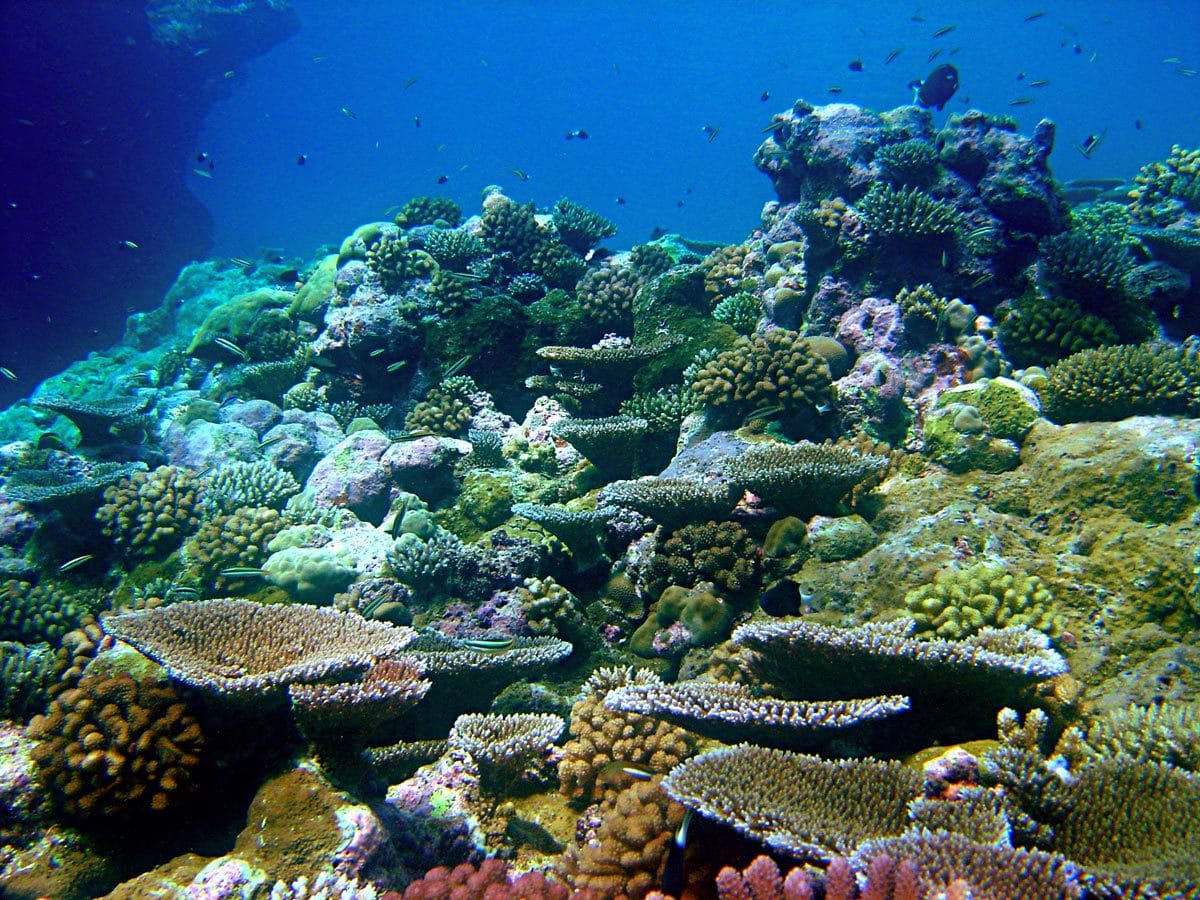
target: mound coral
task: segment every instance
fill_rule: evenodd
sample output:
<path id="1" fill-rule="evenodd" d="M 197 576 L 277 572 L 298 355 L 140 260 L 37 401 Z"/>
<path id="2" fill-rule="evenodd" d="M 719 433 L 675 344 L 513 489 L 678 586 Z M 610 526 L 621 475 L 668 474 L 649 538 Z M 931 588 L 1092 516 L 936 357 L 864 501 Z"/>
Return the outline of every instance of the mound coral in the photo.
<path id="1" fill-rule="evenodd" d="M 199 725 L 171 684 L 151 679 L 136 680 L 127 673 L 109 674 L 86 674 L 77 685 L 57 695 L 46 714 L 33 719 L 29 733 L 39 741 L 32 753 L 42 780 L 61 809 L 71 817 L 94 820 L 162 812 L 176 806 L 193 786 L 193 775 L 202 758 L 204 739 Z"/>
<path id="2" fill-rule="evenodd" d="M 136 472 L 104 491 L 105 503 L 96 511 L 96 517 L 106 534 L 112 538 L 119 552 L 129 556 L 155 556 L 175 549 L 197 526 L 198 485 L 188 471 L 172 466 L 162 466 L 151 472 Z"/>
<path id="3" fill-rule="evenodd" d="M 494 193 L 485 199 L 479 234 L 486 246 L 494 253 L 509 255 L 518 271 L 525 270 L 528 257 L 538 245 L 543 236 L 542 229 L 535 216 L 534 203 L 520 205 L 498 193 Z"/>
<path id="4" fill-rule="evenodd" d="M 409 431 L 418 432 L 426 430 L 439 435 L 455 436 L 465 434 L 469 427 L 473 413 L 471 395 L 478 390 L 474 380 L 467 376 L 454 376 L 429 389 L 426 399 L 416 405 L 406 418 L 405 426 Z"/>
<path id="5" fill-rule="evenodd" d="M 643 283 L 642 277 L 632 267 L 614 264 L 606 264 L 590 271 L 580 279 L 576 287 L 576 296 L 585 320 L 598 328 L 613 329 L 627 333 L 632 325 L 634 299 Z"/>
<path id="6" fill-rule="evenodd" d="M 647 565 L 636 573 L 647 596 L 658 596 L 667 585 L 691 587 L 702 581 L 711 581 L 723 594 L 740 595 L 756 590 L 760 582 L 760 549 L 745 529 L 735 522 L 709 522 L 685 525 L 660 542 Z"/>
<path id="7" fill-rule="evenodd" d="M 252 568 L 259 566 L 267 556 L 266 546 L 286 525 L 277 509 L 250 507 L 204 521 L 193 537 L 185 544 L 183 554 L 190 572 L 202 582 L 220 589 L 227 588 L 234 580 L 233 576 L 221 575 L 227 570 L 243 567 Z"/>
<path id="8" fill-rule="evenodd" d="M 754 283 L 744 271 L 748 248 L 743 244 L 725 246 L 711 253 L 700 263 L 700 270 L 703 276 L 705 294 L 711 307 L 715 307 L 721 300 L 753 287 Z"/>
<path id="9" fill-rule="evenodd" d="M 31 645 L 46 642 L 57 648 L 65 634 L 76 628 L 87 614 L 100 608 L 101 598 L 94 596 L 89 592 L 71 591 L 49 583 L 35 585 L 19 579 L 6 579 L 0 587 L 0 641 L 13 640 Z"/>
<path id="10" fill-rule="evenodd" d="M 424 237 L 424 248 L 437 262 L 443 271 L 466 272 L 469 263 L 486 254 L 486 248 L 481 239 L 469 231 L 458 229 L 435 229 Z"/>
<path id="11" fill-rule="evenodd" d="M 49 689 L 58 677 L 55 655 L 45 646 L 28 647 L 18 642 L 0 641 L 0 720 L 9 719 L 22 722 L 44 709 L 49 696 Z"/>
<path id="12" fill-rule="evenodd" d="M 1175 223 L 1187 213 L 1200 213 L 1200 150 L 1187 150 L 1178 145 L 1173 145 L 1168 160 L 1144 165 L 1134 179 L 1135 187 L 1130 193 L 1129 209 L 1133 220 L 1141 224 L 1163 226 Z"/>

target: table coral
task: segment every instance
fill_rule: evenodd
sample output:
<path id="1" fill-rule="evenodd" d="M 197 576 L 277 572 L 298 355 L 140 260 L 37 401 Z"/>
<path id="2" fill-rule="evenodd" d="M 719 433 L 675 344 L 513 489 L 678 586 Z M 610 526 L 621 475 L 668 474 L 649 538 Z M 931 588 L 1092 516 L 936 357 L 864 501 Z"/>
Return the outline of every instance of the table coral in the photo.
<path id="1" fill-rule="evenodd" d="M 818 513 L 837 514 L 837 503 L 857 485 L 888 466 L 886 457 L 861 454 L 848 447 L 803 441 L 795 444 L 772 442 L 755 444 L 729 460 L 729 475 L 737 488 L 751 492 L 784 514 L 805 518 Z"/>
<path id="2" fill-rule="evenodd" d="M 504 795 L 529 769 L 535 773 L 545 761 L 552 747 L 565 725 L 562 719 L 552 714 L 521 713 L 510 715 L 480 714 L 465 714 L 458 717 L 450 733 L 447 743 L 468 753 L 479 768 L 481 789 L 494 795 Z"/>

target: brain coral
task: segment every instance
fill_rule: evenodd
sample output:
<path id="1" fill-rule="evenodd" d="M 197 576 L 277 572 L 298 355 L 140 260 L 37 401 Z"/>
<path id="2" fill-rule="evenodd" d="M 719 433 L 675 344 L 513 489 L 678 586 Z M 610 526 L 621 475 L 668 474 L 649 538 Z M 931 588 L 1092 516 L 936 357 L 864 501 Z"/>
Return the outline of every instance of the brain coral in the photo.
<path id="1" fill-rule="evenodd" d="M 174 550 L 198 524 L 196 512 L 198 493 L 196 482 L 188 472 L 173 466 L 161 466 L 152 472 L 138 471 L 105 490 L 104 503 L 96 512 L 96 517 L 106 534 L 112 537 L 119 552 L 127 556 L 154 556 Z"/>
<path id="2" fill-rule="evenodd" d="M 759 407 L 779 404 L 789 413 L 805 410 L 820 412 L 831 408 L 836 398 L 829 366 L 825 358 L 811 343 L 796 332 L 784 329 L 772 329 L 764 333 L 739 337 L 735 344 L 700 368 L 692 384 L 692 389 L 699 402 L 712 407 L 730 407 L 743 412 Z"/>
<path id="3" fill-rule="evenodd" d="M 46 714 L 33 719 L 29 734 L 40 741 L 32 752 L 41 778 L 62 810 L 73 817 L 88 819 L 161 812 L 175 806 L 192 786 L 193 772 L 200 763 L 204 739 L 199 726 L 169 681 L 136 680 L 126 673 L 85 675 L 76 686 L 57 695 Z"/>

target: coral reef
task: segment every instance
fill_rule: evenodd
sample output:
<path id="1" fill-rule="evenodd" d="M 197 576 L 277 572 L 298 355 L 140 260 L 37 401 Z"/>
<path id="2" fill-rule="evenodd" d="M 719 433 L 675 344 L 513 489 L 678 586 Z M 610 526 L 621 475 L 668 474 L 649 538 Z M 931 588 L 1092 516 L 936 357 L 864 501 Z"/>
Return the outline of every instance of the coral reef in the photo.
<path id="1" fill-rule="evenodd" d="M 1055 613 L 1053 597 L 1040 578 L 1009 570 L 1001 563 L 981 560 L 962 570 L 944 570 L 937 575 L 934 582 L 909 592 L 903 600 L 917 623 L 918 632 L 932 630 L 940 637 L 958 639 L 977 632 L 984 627 L 1027 626 L 1055 636 L 1063 629 L 1061 615 Z"/>
<path id="2" fill-rule="evenodd" d="M 136 472 L 105 490 L 104 503 L 95 514 L 106 534 L 112 537 L 117 550 L 123 555 L 152 557 L 174 550 L 198 525 L 197 509 L 199 500 L 197 482 L 187 471 L 171 466 L 162 466 L 151 472 Z"/>

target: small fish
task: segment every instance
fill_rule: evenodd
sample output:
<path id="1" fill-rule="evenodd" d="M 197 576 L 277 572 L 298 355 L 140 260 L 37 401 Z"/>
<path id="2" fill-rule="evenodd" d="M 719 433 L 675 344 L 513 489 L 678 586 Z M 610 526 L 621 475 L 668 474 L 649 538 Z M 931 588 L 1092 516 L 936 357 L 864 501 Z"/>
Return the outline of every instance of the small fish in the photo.
<path id="1" fill-rule="evenodd" d="M 706 136 L 709 143 L 713 142 L 719 134 L 720 126 L 713 126 L 706 124 L 702 126 L 701 130 Z"/>
<path id="2" fill-rule="evenodd" d="M 827 88 L 827 92 L 831 94 L 838 95 L 844 92 L 844 87 L 837 85 L 832 85 Z"/>
<path id="3" fill-rule="evenodd" d="M 1026 78 L 1026 74 L 1024 71 L 1020 71 L 1016 76 L 1016 80 L 1022 81 Z"/>
<path id="4" fill-rule="evenodd" d="M 994 273 L 988 270 L 976 278 L 972 283 L 972 288 L 977 288 L 990 281 L 994 278 Z"/>
<path id="5" fill-rule="evenodd" d="M 1027 23 L 1035 21 L 1042 18 L 1047 15 L 1048 11 L 1046 10 L 1041 10 L 1029 14 L 1024 17 L 1023 21 Z"/>
<path id="6" fill-rule="evenodd" d="M 653 778 L 654 773 L 640 766 L 633 764 L 626 760 L 618 758 L 610 761 L 601 768 L 596 774 L 596 782 L 604 786 L 620 787 L 628 779 L 640 781 L 648 781 Z"/>
<path id="7" fill-rule="evenodd" d="M 457 272 L 442 270 L 443 277 L 462 282 L 482 282 L 486 277 L 475 273 Z"/>
<path id="8" fill-rule="evenodd" d="M 285 435 L 283 434 L 276 434 L 258 441 L 258 449 L 263 449 L 278 443 L 284 439 Z"/>
<path id="9" fill-rule="evenodd" d="M 584 140 L 589 140 L 589 134 L 585 130 L 579 129 L 575 129 L 566 133 L 565 140 L 571 140 L 575 139 Z"/>
<path id="10" fill-rule="evenodd" d="M 927 62 L 932 62 L 940 56 L 944 49 L 941 48 L 936 48 L 931 51 L 927 58 Z"/>
<path id="11" fill-rule="evenodd" d="M 510 169 L 510 171 L 513 175 L 517 177 L 520 181 L 524 182 L 528 181 L 530 176 L 522 170 L 515 168 Z"/>
<path id="12" fill-rule="evenodd" d="M 776 405 L 764 406 L 754 410 L 748 414 L 743 421 L 743 425 L 747 424 L 752 421 L 768 419 L 778 415 L 784 411 L 784 407 L 781 403 Z"/>
<path id="13" fill-rule="evenodd" d="M 307 361 L 310 366 L 323 369 L 336 369 L 337 365 L 335 362 L 325 357 L 319 356 L 315 356 L 308 359 Z"/>
<path id="14" fill-rule="evenodd" d="M 232 79 L 235 75 L 235 70 L 227 70 L 224 74 L 224 79 Z"/>
<path id="15" fill-rule="evenodd" d="M 210 48 L 205 47 L 196 50 L 193 54 L 194 58 L 198 58 L 203 56 L 210 52 Z"/>
<path id="16" fill-rule="evenodd" d="M 193 173 L 204 178 L 210 179 L 214 176 L 210 172 L 203 169 L 193 169 Z"/>
<path id="17" fill-rule="evenodd" d="M 139 249 L 139 245 L 133 241 L 125 239 L 118 241 L 118 245 L 134 250 Z"/>
<path id="18" fill-rule="evenodd" d="M 354 111 L 347 107 L 341 107 L 340 112 L 346 117 L 352 119 L 357 119 L 358 117 Z"/>
<path id="19" fill-rule="evenodd" d="M 798 615 L 802 606 L 802 596 L 799 586 L 795 581 L 785 578 L 768 587 L 759 597 L 759 605 L 762 610 L 772 617 L 793 616 Z"/>
<path id="20" fill-rule="evenodd" d="M 18 118 L 17 121 L 20 124 L 27 127 L 34 127 L 35 123 L 31 120 L 26 118 Z"/>
<path id="21" fill-rule="evenodd" d="M 95 558 L 93 554 L 88 553 L 76 557 L 60 565 L 57 570 L 61 573 L 65 573 L 84 565 Z"/>
<path id="22" fill-rule="evenodd" d="M 619 195 L 615 200 L 616 205 L 625 205 L 627 201 L 625 197 Z"/>
<path id="23" fill-rule="evenodd" d="M 849 63 L 848 66 L 849 70 L 853 72 L 863 72 L 864 67 L 862 60 L 856 58 Z"/>
<path id="24" fill-rule="evenodd" d="M 210 157 L 208 153 L 202 151 L 197 153 L 194 160 L 198 163 L 204 163 L 209 161 Z"/>
<path id="25" fill-rule="evenodd" d="M 221 570 L 217 573 L 219 577 L 231 579 L 265 577 L 267 573 L 263 569 L 259 568 L 244 566 L 236 566 Z"/>
<path id="26" fill-rule="evenodd" d="M 784 119 L 775 118 L 765 127 L 760 130 L 760 133 L 767 133 L 776 131 L 784 128 L 788 124 Z"/>
<path id="27" fill-rule="evenodd" d="M 892 63 L 903 51 L 905 48 L 901 47 L 893 50 L 889 53 L 885 60 L 885 65 Z"/>
<path id="28" fill-rule="evenodd" d="M 381 348 L 372 349 L 368 355 L 369 357 L 374 358 L 379 356 L 386 352 L 386 348 Z"/>
<path id="29" fill-rule="evenodd" d="M 661 879 L 660 889 L 663 894 L 670 896 L 682 896 L 687 884 L 685 854 L 688 831 L 694 815 L 694 810 L 688 808 L 670 846 Z"/>
<path id="30" fill-rule="evenodd" d="M 247 362 L 250 357 L 246 352 L 232 341 L 223 337 L 218 337 L 212 342 L 216 345 Z"/>
<path id="31" fill-rule="evenodd" d="M 935 31 L 932 36 L 934 39 L 942 37 L 956 30 L 958 25 L 948 25 L 940 28 Z"/>
<path id="32" fill-rule="evenodd" d="M 412 76 L 405 81 L 402 86 L 402 90 L 406 91 L 418 82 L 420 76 Z"/>
<path id="33" fill-rule="evenodd" d="M 944 269 L 949 269 L 949 259 L 947 251 L 943 250 L 941 253 L 941 267 Z"/>
<path id="34" fill-rule="evenodd" d="M 1034 103 L 1034 98 L 1030 97 L 1021 97 L 1010 101 L 1008 105 L 1015 107 L 1027 105 Z"/>
<path id="35" fill-rule="evenodd" d="M 766 102 L 770 99 L 770 95 L 769 91 L 765 90 L 760 95 L 760 102 Z"/>
<path id="36" fill-rule="evenodd" d="M 394 373 L 398 371 L 406 365 L 406 361 L 402 360 L 389 364 L 386 368 L 387 373 Z"/>
<path id="37" fill-rule="evenodd" d="M 383 216 L 389 218 L 395 214 L 401 208 L 399 204 L 394 204 L 384 211 Z"/>
<path id="38" fill-rule="evenodd" d="M 464 648 L 472 651 L 486 653 L 497 653 L 505 651 L 511 648 L 514 644 L 514 639 L 510 637 L 490 639 L 484 638 L 469 639 L 465 639 L 461 642 Z"/>
<path id="39" fill-rule="evenodd" d="M 1142 130 L 1143 124 L 1141 119 L 1135 119 L 1134 126 L 1136 130 Z"/>
<path id="40" fill-rule="evenodd" d="M 445 371 L 442 376 L 442 380 L 452 377 L 462 370 L 468 365 L 472 358 L 472 354 L 466 354 L 450 365 Z"/>
<path id="41" fill-rule="evenodd" d="M 329 58 L 323 55 L 313 56 L 312 59 L 313 62 L 321 62 L 325 61 Z"/>
<path id="42" fill-rule="evenodd" d="M 1179 66 L 1175 69 L 1178 73 L 1186 77 L 1192 77 L 1200 74 L 1200 70 L 1191 67 Z"/>
<path id="43" fill-rule="evenodd" d="M 1029 82 L 1029 86 L 1032 88 L 1041 88 L 1046 86 L 1051 83 L 1049 79 L 1037 79 Z"/>
<path id="44" fill-rule="evenodd" d="M 237 257 L 230 257 L 229 262 L 240 268 L 247 269 L 255 267 L 255 263 L 248 259 Z"/>
<path id="45" fill-rule="evenodd" d="M 307 154 L 300 154 L 295 158 L 296 165 L 301 166 L 305 165 L 308 158 Z"/>
<path id="46" fill-rule="evenodd" d="M 686 205 L 685 204 L 684 200 L 680 199 L 675 202 L 677 203 L 676 204 L 677 208 L 682 208 Z"/>
<path id="47" fill-rule="evenodd" d="M 436 179 L 436 183 L 440 185 L 445 184 L 449 181 L 449 176 L 444 174 L 440 174 Z"/>
<path id="48" fill-rule="evenodd" d="M 1167 57 L 1161 60 L 1162 63 L 1167 64 L 1181 64 L 1182 62 L 1181 58 L 1174 56 L 1170 57 Z"/>
<path id="49" fill-rule="evenodd" d="M 1076 149 L 1087 159 L 1091 159 L 1091 157 L 1102 141 L 1107 132 L 1107 128 L 1098 134 L 1089 134 L 1080 145 L 1076 145 Z"/>
<path id="50" fill-rule="evenodd" d="M 421 430 L 403 431 L 399 432 L 394 435 L 395 442 L 403 442 L 416 440 L 435 435 L 432 431 L 425 429 L 419 429 Z"/>
<path id="51" fill-rule="evenodd" d="M 170 597 L 178 597 L 188 599 L 196 599 L 200 597 L 200 591 L 193 587 L 182 585 L 172 585 L 167 592 Z"/>
<path id="52" fill-rule="evenodd" d="M 17 381 L 17 377 L 11 368 L 0 366 L 0 376 L 11 381 Z"/>
<path id="53" fill-rule="evenodd" d="M 413 120 L 415 128 L 421 128 L 421 120 L 419 116 L 413 116 Z"/>
<path id="54" fill-rule="evenodd" d="M 993 236 L 996 232 L 996 227 L 993 225 L 985 225 L 972 230 L 968 233 L 967 237 L 970 239 L 976 239 Z"/>

